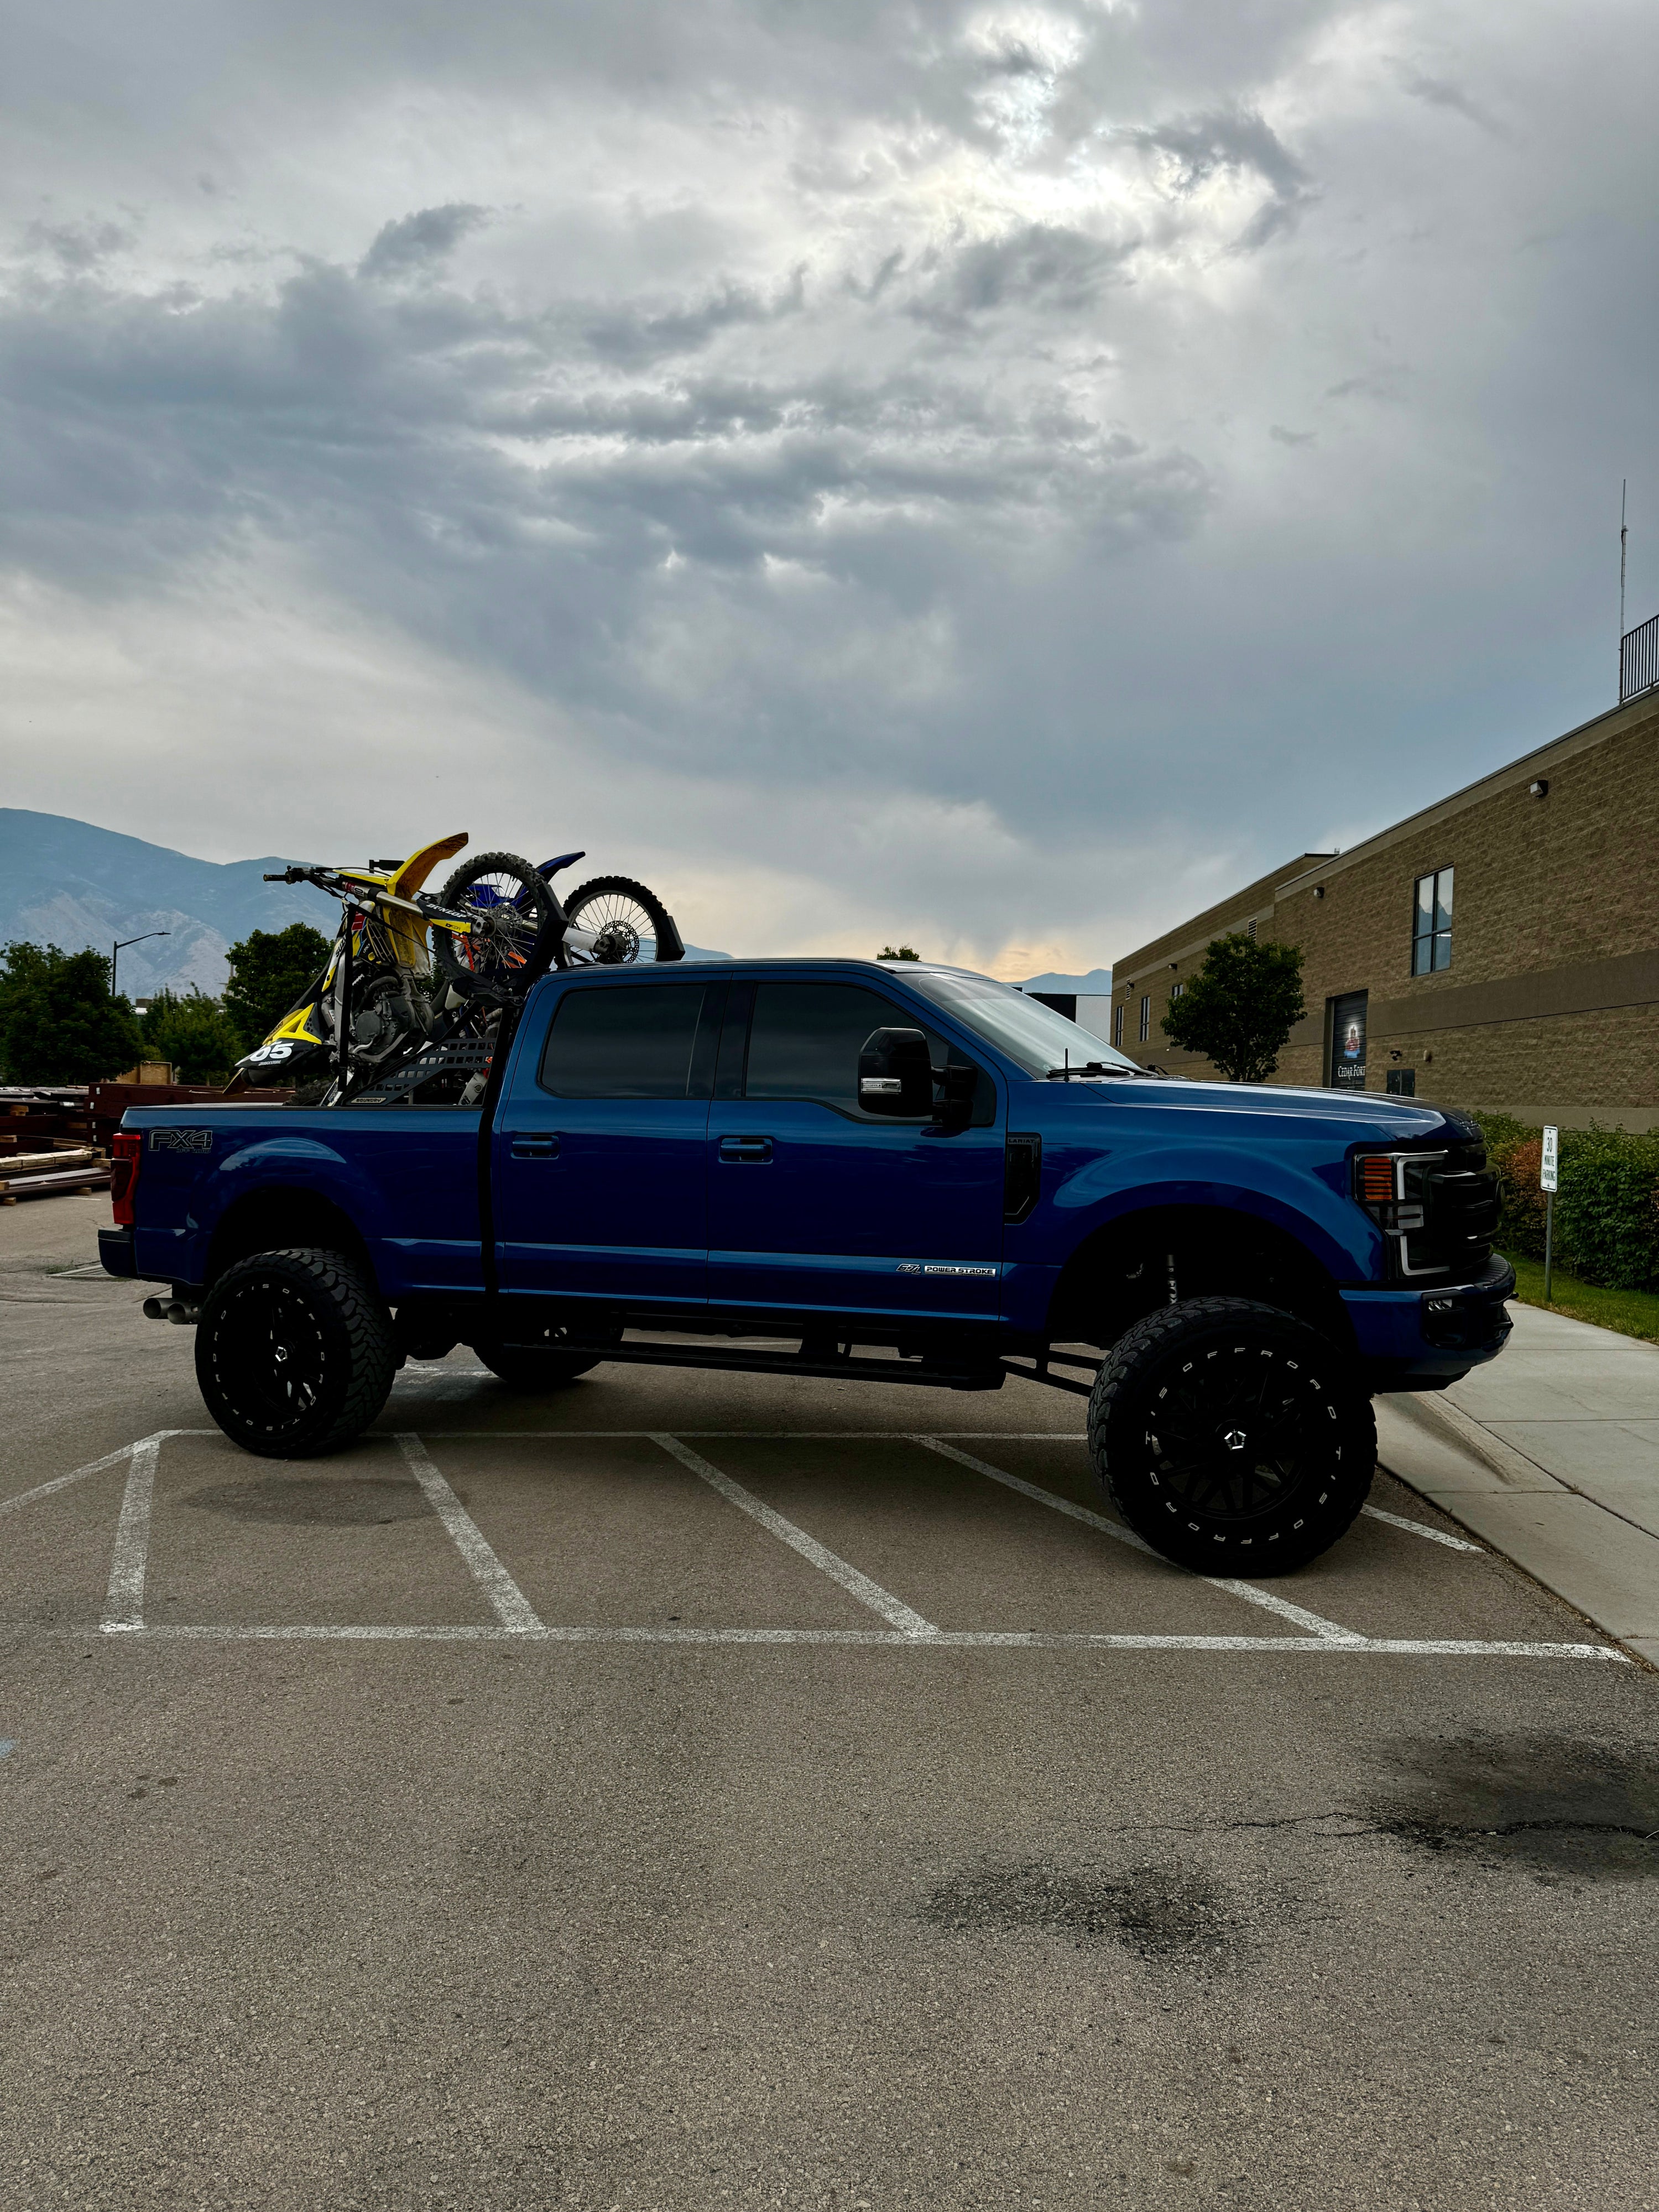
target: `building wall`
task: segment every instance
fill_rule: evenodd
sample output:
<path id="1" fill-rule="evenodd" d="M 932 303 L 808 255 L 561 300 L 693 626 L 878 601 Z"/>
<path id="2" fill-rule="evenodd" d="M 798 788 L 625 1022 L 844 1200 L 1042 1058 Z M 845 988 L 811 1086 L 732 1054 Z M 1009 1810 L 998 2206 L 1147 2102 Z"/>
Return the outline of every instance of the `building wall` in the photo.
<path id="1" fill-rule="evenodd" d="M 1197 970 L 1210 938 L 1254 917 L 1259 933 L 1301 946 L 1308 1015 L 1282 1052 L 1274 1082 L 1318 1085 L 1328 1081 L 1328 1001 L 1348 992 L 1369 994 L 1366 1089 L 1385 1089 L 1389 1070 L 1414 1071 L 1416 1094 L 1579 1127 L 1591 1121 L 1638 1128 L 1659 1126 L 1659 694 L 1649 693 L 1340 855 L 1305 855 L 1116 963 L 1113 1007 L 1126 1006 L 1124 1049 L 1182 1074 L 1214 1074 L 1206 1061 L 1173 1049 L 1157 1028 L 1172 988 Z M 1451 967 L 1427 976 L 1411 974 L 1414 879 L 1446 866 L 1455 870 Z M 1143 993 L 1153 997 L 1152 1039 L 1139 1048 L 1134 1016 Z"/>

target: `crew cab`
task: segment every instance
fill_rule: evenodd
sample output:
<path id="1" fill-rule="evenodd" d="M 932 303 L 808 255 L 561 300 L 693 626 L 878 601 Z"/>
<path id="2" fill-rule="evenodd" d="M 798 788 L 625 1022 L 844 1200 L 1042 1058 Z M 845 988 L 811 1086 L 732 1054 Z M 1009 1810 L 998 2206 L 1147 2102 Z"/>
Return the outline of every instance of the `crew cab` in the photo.
<path id="1" fill-rule="evenodd" d="M 130 1109 L 115 1141 L 114 1226 L 100 1236 L 106 1270 L 168 1285 L 145 1310 L 198 1326 L 197 1373 L 214 1419 L 249 1450 L 290 1458 L 337 1449 L 380 1415 L 398 1366 L 465 1346 L 512 1388 L 561 1389 L 601 1362 L 694 1366 L 972 1390 L 999 1388 L 1011 1372 L 1088 1396 L 1091 1450 L 1120 1512 L 1166 1555 L 1215 1571 L 1293 1567 L 1326 1547 L 1357 1514 L 1375 1468 L 1374 1392 L 1437 1389 L 1502 1349 L 1514 1272 L 1492 1251 L 1497 1194 L 1474 1122 L 1419 1099 L 1158 1078 L 1013 987 L 933 963 L 774 959 L 554 973 L 533 986 L 498 1045 L 478 1103 L 421 1104 L 394 1088 L 335 1107 L 227 1105 Z"/>

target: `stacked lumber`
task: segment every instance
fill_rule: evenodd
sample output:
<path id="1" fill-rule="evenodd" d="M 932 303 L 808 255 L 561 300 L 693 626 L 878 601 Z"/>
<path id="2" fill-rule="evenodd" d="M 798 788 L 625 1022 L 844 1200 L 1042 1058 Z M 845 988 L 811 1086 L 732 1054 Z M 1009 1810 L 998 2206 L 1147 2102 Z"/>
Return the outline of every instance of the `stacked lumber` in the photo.
<path id="1" fill-rule="evenodd" d="M 111 1164 L 106 1154 L 94 1147 L 62 1144 L 50 1150 L 14 1156 L 0 1155 L 0 1205 L 15 1205 L 21 1197 L 49 1194 L 56 1192 L 108 1187 Z"/>

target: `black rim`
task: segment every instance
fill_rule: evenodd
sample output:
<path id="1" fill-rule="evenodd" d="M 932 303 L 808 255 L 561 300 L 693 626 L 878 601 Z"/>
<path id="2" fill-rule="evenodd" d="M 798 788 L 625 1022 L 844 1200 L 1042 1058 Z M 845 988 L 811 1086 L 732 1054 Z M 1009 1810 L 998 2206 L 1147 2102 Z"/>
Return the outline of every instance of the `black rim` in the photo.
<path id="1" fill-rule="evenodd" d="M 250 1283 L 234 1291 L 216 1321 L 212 1353 L 214 1376 L 228 1409 L 249 1426 L 271 1434 L 303 1425 L 319 1408 L 327 1380 L 327 1352 L 322 1328 L 308 1300 L 292 1285 L 264 1279 Z"/>
<path id="2" fill-rule="evenodd" d="M 1194 1352 L 1154 1393 L 1145 1429 L 1149 1477 L 1170 1512 L 1200 1516 L 1210 1522 L 1247 1522 L 1272 1515 L 1314 1477 L 1328 1474 L 1340 1455 L 1335 1407 L 1304 1362 L 1258 1342 Z"/>

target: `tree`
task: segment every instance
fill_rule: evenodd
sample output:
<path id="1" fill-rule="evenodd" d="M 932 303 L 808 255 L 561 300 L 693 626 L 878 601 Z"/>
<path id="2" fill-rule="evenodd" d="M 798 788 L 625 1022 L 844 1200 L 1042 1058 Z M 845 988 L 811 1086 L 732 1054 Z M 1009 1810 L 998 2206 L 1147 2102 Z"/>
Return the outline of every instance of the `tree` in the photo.
<path id="1" fill-rule="evenodd" d="M 59 947 L 16 940 L 0 951 L 0 1059 L 10 1080 L 23 1083 L 83 1084 L 115 1075 L 137 1061 L 143 1046 L 138 1026 L 128 1000 L 109 996 L 109 957 L 90 950 L 66 955 Z"/>
<path id="2" fill-rule="evenodd" d="M 239 1034 L 224 1012 L 221 1002 L 194 989 L 187 997 L 164 992 L 153 1001 L 142 1025 L 147 1056 L 173 1065 L 179 1080 L 193 1085 L 226 1079 L 243 1051 Z"/>
<path id="3" fill-rule="evenodd" d="M 884 945 L 878 957 L 882 959 L 908 962 L 918 962 L 921 957 L 913 948 L 904 945 L 896 948 Z"/>
<path id="4" fill-rule="evenodd" d="M 240 1051 L 252 1050 L 291 1008 L 323 968 L 330 955 L 330 941 L 313 926 L 296 921 L 281 932 L 269 933 L 256 929 L 229 949 L 230 977 L 222 1001 L 223 1012 L 240 1039 Z"/>
<path id="5" fill-rule="evenodd" d="M 1275 1071 L 1280 1049 L 1305 1012 L 1302 985 L 1302 953 L 1298 947 L 1267 941 L 1237 931 L 1211 942 L 1200 972 L 1171 1002 L 1159 1026 L 1176 1047 L 1207 1056 L 1228 1080 L 1261 1083 Z"/>

